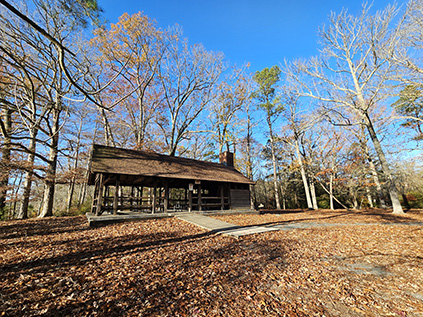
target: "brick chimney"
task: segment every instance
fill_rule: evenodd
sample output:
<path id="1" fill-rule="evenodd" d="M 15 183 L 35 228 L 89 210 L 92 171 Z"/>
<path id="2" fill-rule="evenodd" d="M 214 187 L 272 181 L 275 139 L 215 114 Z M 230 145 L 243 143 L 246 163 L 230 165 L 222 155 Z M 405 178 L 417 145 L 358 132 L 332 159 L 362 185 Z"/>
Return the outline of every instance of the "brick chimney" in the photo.
<path id="1" fill-rule="evenodd" d="M 234 167 L 234 154 L 230 152 L 226 151 L 219 155 L 220 163 L 226 166 Z"/>

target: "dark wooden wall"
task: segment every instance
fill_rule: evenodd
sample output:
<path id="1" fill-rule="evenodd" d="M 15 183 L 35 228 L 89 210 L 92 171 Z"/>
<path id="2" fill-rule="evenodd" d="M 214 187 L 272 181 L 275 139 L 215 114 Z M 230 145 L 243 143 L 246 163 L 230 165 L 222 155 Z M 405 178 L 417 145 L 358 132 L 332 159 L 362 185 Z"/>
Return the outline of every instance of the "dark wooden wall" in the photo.
<path id="1" fill-rule="evenodd" d="M 231 209 L 239 209 L 250 208 L 250 191 L 247 189 L 231 189 L 230 191 Z"/>

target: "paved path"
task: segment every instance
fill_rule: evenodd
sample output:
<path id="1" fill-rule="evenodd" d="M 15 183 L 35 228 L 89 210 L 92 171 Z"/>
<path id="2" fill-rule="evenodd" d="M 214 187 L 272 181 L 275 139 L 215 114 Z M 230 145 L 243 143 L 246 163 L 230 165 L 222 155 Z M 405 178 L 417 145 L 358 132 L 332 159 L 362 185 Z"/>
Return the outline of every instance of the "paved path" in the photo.
<path id="1" fill-rule="evenodd" d="M 311 222 L 303 223 L 290 223 L 286 224 L 264 225 L 250 226 L 242 227 L 209 217 L 203 215 L 192 213 L 184 213 L 176 216 L 177 218 L 211 231 L 237 237 L 253 234 L 281 230 L 303 229 L 317 227 L 328 227 L 345 226 L 358 225 L 362 226 L 371 225 L 410 225 L 423 226 L 423 222 L 392 223 L 353 223 L 349 224 L 343 223 L 315 223 Z"/>
<path id="2" fill-rule="evenodd" d="M 280 230 L 279 228 L 275 228 L 263 226 L 251 226 L 245 227 L 239 226 L 222 221 L 213 218 L 198 214 L 192 213 L 183 213 L 185 214 L 176 215 L 177 218 L 201 227 L 208 230 L 237 237 L 258 233 L 267 232 L 269 231 Z"/>

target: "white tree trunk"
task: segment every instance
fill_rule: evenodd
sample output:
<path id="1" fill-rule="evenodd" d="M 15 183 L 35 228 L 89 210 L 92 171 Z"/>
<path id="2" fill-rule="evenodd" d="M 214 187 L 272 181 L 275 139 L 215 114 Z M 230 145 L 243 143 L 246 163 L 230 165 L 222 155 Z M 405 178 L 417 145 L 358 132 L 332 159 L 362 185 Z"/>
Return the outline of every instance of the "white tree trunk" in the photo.
<path id="1" fill-rule="evenodd" d="M 296 138 L 295 142 L 295 146 L 297 157 L 298 165 L 299 163 L 302 178 L 306 196 L 307 203 L 307 207 L 310 209 L 313 209 L 313 207 L 310 195 L 310 191 L 307 178 L 306 173 L 299 148 L 298 140 Z"/>
<path id="2" fill-rule="evenodd" d="M 372 197 L 369 189 L 367 185 L 366 187 L 367 199 L 368 199 L 369 205 L 370 208 L 374 208 Z"/>
<path id="3" fill-rule="evenodd" d="M 371 173 L 373 177 L 373 179 L 376 185 L 376 188 L 378 196 L 380 203 L 381 208 L 386 209 L 386 203 L 383 197 L 383 192 L 379 177 L 374 164 L 370 157 L 369 160 L 369 168 Z"/>
<path id="4" fill-rule="evenodd" d="M 311 178 L 310 181 L 310 190 L 312 199 L 313 209 L 318 210 L 318 207 L 316 194 L 314 181 Z"/>
<path id="5" fill-rule="evenodd" d="M 393 209 L 394 214 L 404 214 L 402 207 L 400 203 L 397 189 L 387 161 L 381 145 L 378 139 L 372 123 L 367 113 L 366 114 L 365 118 L 366 120 L 366 125 L 371 139 L 381 164 L 383 172 L 388 182 L 388 187 Z"/>
<path id="6" fill-rule="evenodd" d="M 332 169 L 330 173 L 329 191 L 330 205 L 330 209 L 333 210 L 334 210 L 334 206 L 333 185 L 334 175 L 333 168 L 334 170 L 333 162 L 332 160 Z"/>

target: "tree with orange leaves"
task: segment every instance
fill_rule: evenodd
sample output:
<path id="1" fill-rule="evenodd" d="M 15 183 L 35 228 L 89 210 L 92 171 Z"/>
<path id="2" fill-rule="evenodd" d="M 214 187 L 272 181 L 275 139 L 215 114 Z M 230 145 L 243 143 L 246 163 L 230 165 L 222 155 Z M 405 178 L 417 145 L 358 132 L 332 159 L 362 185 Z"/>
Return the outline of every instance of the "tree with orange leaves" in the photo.
<path id="1" fill-rule="evenodd" d="M 95 36 L 90 42 L 99 50 L 97 63 L 102 66 L 106 73 L 103 84 L 100 84 L 108 87 L 100 92 L 104 107 L 114 111 L 107 112 L 100 108 L 103 121 L 115 122 L 117 126 L 121 126 L 132 135 L 133 145 L 137 148 L 149 147 L 148 143 L 150 126 L 154 115 L 160 105 L 159 98 L 156 87 L 159 70 L 170 37 L 169 33 L 156 27 L 156 22 L 140 12 L 133 15 L 125 13 L 119 19 L 119 23 L 111 24 L 110 29 L 99 28 L 94 32 Z"/>

